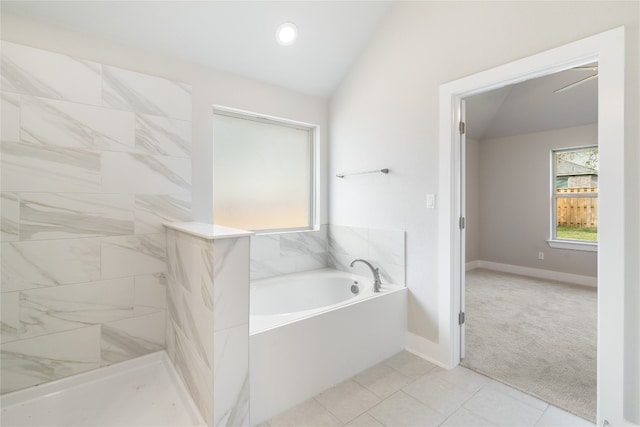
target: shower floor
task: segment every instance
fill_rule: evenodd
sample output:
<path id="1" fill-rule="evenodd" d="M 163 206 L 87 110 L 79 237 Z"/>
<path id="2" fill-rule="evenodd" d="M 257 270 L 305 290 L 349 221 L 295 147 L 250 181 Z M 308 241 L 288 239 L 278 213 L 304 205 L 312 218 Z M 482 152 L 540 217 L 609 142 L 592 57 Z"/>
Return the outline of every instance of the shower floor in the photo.
<path id="1" fill-rule="evenodd" d="M 37 427 L 52 426 L 111 426 L 126 427 L 161 426 L 202 427 L 206 426 L 196 407 L 164 351 L 132 360 L 27 389 L 3 395 L 0 399 L 1 406 L 0 423 L 3 427 L 26 426 Z"/>

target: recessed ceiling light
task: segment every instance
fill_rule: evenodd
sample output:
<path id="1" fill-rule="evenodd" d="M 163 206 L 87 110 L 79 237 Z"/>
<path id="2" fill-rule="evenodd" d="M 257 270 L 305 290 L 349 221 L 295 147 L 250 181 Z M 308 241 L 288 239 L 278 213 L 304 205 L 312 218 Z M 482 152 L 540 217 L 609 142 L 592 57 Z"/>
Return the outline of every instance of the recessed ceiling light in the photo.
<path id="1" fill-rule="evenodd" d="M 290 22 L 286 22 L 279 25 L 276 31 L 276 39 L 278 43 L 285 46 L 293 44 L 296 40 L 298 35 L 298 31 L 296 25 Z"/>

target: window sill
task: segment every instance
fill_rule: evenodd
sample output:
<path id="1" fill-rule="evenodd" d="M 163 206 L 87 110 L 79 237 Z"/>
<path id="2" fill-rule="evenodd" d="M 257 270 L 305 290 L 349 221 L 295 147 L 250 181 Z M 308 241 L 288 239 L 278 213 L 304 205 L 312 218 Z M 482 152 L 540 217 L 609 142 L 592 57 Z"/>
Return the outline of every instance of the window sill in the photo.
<path id="1" fill-rule="evenodd" d="M 564 249 L 582 251 L 597 252 L 598 248 L 598 244 L 596 243 L 585 242 L 562 240 L 548 240 L 547 242 L 550 247 L 558 249 Z"/>

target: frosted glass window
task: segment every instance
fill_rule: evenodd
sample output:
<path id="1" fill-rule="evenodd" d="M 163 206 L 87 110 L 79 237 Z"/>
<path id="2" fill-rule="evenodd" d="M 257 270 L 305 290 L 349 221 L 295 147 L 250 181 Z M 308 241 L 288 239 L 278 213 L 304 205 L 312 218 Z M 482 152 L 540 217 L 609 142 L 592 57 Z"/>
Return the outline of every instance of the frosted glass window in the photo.
<path id="1" fill-rule="evenodd" d="M 248 230 L 285 230 L 308 229 L 313 228 L 314 196 L 314 137 L 312 128 L 268 120 L 216 112 L 214 116 L 214 217 L 217 224 Z"/>

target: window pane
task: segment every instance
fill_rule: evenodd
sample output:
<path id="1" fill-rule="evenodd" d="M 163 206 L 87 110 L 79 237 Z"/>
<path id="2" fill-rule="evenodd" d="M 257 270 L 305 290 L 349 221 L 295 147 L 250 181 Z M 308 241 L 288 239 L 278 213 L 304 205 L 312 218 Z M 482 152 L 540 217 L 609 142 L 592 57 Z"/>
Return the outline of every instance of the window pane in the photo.
<path id="1" fill-rule="evenodd" d="M 217 224 L 248 230 L 269 230 L 291 228 L 311 227 L 312 197 L 312 158 L 313 154 L 311 130 L 295 128 L 285 125 L 214 114 L 214 216 Z"/>
<path id="2" fill-rule="evenodd" d="M 554 225 L 556 239 L 588 241 L 597 241 L 598 213 L 598 150 L 597 146 L 583 148 L 554 151 L 554 195 L 556 223 Z"/>

